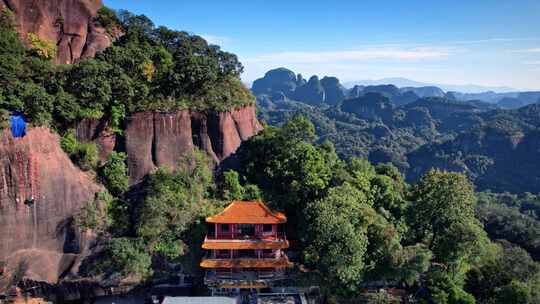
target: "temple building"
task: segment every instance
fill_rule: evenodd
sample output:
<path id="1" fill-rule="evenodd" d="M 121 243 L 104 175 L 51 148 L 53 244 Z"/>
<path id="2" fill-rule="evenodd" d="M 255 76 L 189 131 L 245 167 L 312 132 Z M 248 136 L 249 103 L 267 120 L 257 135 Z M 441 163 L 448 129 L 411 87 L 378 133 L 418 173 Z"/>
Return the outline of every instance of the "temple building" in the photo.
<path id="1" fill-rule="evenodd" d="M 199 265 L 206 270 L 205 282 L 211 289 L 255 289 L 271 287 L 274 282 L 285 278 L 285 269 L 292 266 L 283 250 L 289 247 L 284 231 L 284 225 L 287 220 L 283 213 L 271 211 L 265 204 L 259 201 L 233 201 L 224 211 L 219 214 L 207 218 L 208 232 L 202 247 L 209 252 Z"/>

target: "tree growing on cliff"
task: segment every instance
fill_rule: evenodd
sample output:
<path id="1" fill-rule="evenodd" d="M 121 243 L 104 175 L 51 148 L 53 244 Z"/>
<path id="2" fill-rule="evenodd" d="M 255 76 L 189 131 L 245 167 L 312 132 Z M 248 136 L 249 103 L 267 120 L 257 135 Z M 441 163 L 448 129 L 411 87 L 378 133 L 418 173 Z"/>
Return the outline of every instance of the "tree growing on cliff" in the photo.
<path id="1" fill-rule="evenodd" d="M 57 47 L 55 43 L 41 38 L 34 33 L 28 33 L 27 39 L 30 46 L 32 52 L 33 52 L 38 56 L 46 60 L 51 60 L 55 58 L 57 51 Z"/>
<path id="2" fill-rule="evenodd" d="M 226 111 L 236 107 L 254 104 L 255 100 L 249 90 L 241 83 L 239 76 L 243 68 L 236 55 L 221 50 L 219 46 L 209 45 L 202 37 L 168 29 L 164 27 L 156 28 L 150 19 L 123 11 L 118 17 L 109 9 L 101 8 L 95 20 L 109 31 L 121 26 L 126 34 L 114 41 L 113 45 L 91 59 L 82 60 L 70 66 L 54 66 L 50 59 L 55 57 L 56 46 L 32 33 L 28 34 L 29 50 L 25 49 L 14 28 L 10 12 L 4 9 L 0 17 L 0 94 L 0 107 L 12 111 L 22 111 L 31 124 L 55 127 L 59 129 L 73 128 L 82 119 L 86 118 L 107 120 L 117 134 L 121 134 L 125 117 L 132 112 L 150 110 L 175 110 L 181 108 L 189 108 L 201 110 Z"/>
<path id="3" fill-rule="evenodd" d="M 73 130 L 67 130 L 60 140 L 60 146 L 81 169 L 86 171 L 91 170 L 96 168 L 98 163 L 98 154 L 97 145 L 93 143 L 83 143 L 79 142 L 76 138 Z"/>
<path id="4" fill-rule="evenodd" d="M 120 274 L 124 277 L 131 277 L 142 281 L 150 277 L 153 273 L 151 266 L 151 256 L 147 251 L 141 240 L 134 238 L 129 238 L 123 237 L 121 238 L 114 238 L 107 242 L 102 253 L 104 256 L 97 261 L 89 272 L 92 275 L 106 274 L 110 275 L 115 273 Z"/>
<path id="5" fill-rule="evenodd" d="M 213 181 L 209 158 L 202 152 L 196 151 L 191 155 L 186 156 L 181 163 L 180 168 L 176 173 L 170 173 L 164 169 L 160 169 L 148 177 L 146 189 L 147 193 L 142 204 L 136 214 L 136 234 L 143 242 L 150 253 L 159 255 L 168 259 L 175 259 L 184 254 L 189 249 L 181 239 L 189 226 L 196 221 L 203 211 L 204 203 L 213 191 Z"/>
<path id="6" fill-rule="evenodd" d="M 107 161 L 100 170 L 100 174 L 102 178 L 104 183 L 111 194 L 115 196 L 121 196 L 124 192 L 128 190 L 129 184 L 129 179 L 127 174 L 127 170 L 126 161 L 127 156 L 125 153 L 113 151 L 108 157 Z"/>

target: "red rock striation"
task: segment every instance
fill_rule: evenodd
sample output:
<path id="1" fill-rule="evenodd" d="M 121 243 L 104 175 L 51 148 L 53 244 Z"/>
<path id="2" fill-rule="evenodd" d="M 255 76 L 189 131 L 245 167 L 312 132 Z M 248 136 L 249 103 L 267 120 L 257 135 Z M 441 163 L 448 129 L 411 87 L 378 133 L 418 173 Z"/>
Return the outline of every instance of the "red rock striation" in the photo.
<path id="1" fill-rule="evenodd" d="M 139 181 L 147 174 L 157 167 L 175 168 L 180 157 L 185 153 L 197 147 L 205 151 L 218 163 L 234 153 L 243 141 L 258 133 L 262 128 L 256 117 L 254 105 L 227 112 L 215 113 L 203 113 L 186 110 L 170 113 L 158 113 L 144 112 L 133 115 L 128 121 L 126 133 L 126 149 L 128 156 L 128 166 L 131 184 Z"/>
<path id="2" fill-rule="evenodd" d="M 93 57 L 98 52 L 109 46 L 112 42 L 111 38 L 103 28 L 95 25 L 93 19 L 102 4 L 102 0 L 0 0 L 0 9 L 8 7 L 14 14 L 15 24 L 24 42 L 27 38 L 28 33 L 33 33 L 42 39 L 53 42 L 58 46 L 55 62 L 59 64 L 71 64 L 82 58 Z"/>
<path id="3" fill-rule="evenodd" d="M 102 187 L 95 183 L 92 177 L 78 169 L 60 148 L 58 136 L 43 128 L 34 128 L 23 138 L 14 139 L 8 130 L 0 133 L 0 260 L 8 262 L 9 268 L 14 268 L 21 264 L 27 265 L 26 277 L 38 281 L 54 282 L 63 274 L 68 273 L 86 246 L 84 239 L 72 224 L 72 217 L 77 214 L 83 204 L 93 198 L 96 192 L 101 191 Z"/>
<path id="4" fill-rule="evenodd" d="M 90 119 L 83 119 L 77 126 L 75 134 L 78 140 L 82 142 L 92 142 L 96 143 L 98 148 L 99 156 L 100 161 L 104 162 L 109 154 L 114 150 L 116 142 L 116 135 L 110 127 L 108 121 L 102 121 Z"/>
<path id="5" fill-rule="evenodd" d="M 195 147 L 207 152 L 215 163 L 219 163 L 235 152 L 242 142 L 248 139 L 263 129 L 257 118 L 254 105 L 227 112 L 213 113 L 204 113 L 186 110 L 169 113 L 149 112 L 141 112 L 133 114 L 128 120 L 125 132 L 125 148 L 128 155 L 127 160 L 131 184 L 137 183 L 150 172 L 159 167 L 175 168 L 180 157 Z M 79 141 L 96 143 L 98 147 L 101 161 L 105 161 L 116 145 L 116 137 L 106 123 L 94 120 L 84 120 L 77 126 L 76 134 Z"/>

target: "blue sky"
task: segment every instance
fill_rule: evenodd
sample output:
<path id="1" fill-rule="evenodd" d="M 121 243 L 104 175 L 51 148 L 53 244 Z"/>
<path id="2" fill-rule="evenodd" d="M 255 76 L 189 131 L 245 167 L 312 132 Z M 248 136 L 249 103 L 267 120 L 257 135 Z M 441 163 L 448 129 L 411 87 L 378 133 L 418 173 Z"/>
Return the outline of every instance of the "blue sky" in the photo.
<path id="1" fill-rule="evenodd" d="M 281 0 L 266 1 L 260 0 L 219 0 L 180 1 L 166 0 L 104 0 L 104 4 L 114 9 L 124 9 L 150 17 L 156 24 L 201 35 L 226 50 L 237 54 L 245 66 L 244 81 L 251 81 L 262 76 L 268 69 L 284 66 L 307 77 L 313 74 L 338 76 L 342 81 L 403 77 L 425 82 L 449 84 L 469 84 L 515 87 L 521 89 L 540 89 L 540 0 L 509 1 L 499 0 L 374 1 L 366 0 L 327 1 Z"/>

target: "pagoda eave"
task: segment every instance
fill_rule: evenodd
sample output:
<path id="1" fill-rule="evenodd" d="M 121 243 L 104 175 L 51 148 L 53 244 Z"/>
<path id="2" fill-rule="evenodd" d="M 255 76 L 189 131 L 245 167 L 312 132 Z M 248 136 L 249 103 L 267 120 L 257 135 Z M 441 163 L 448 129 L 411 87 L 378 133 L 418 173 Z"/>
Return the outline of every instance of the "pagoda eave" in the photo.
<path id="1" fill-rule="evenodd" d="M 203 259 L 200 265 L 203 268 L 289 268 L 293 266 L 293 263 L 289 262 L 288 258 L 270 259 L 241 258 L 237 259 Z"/>

